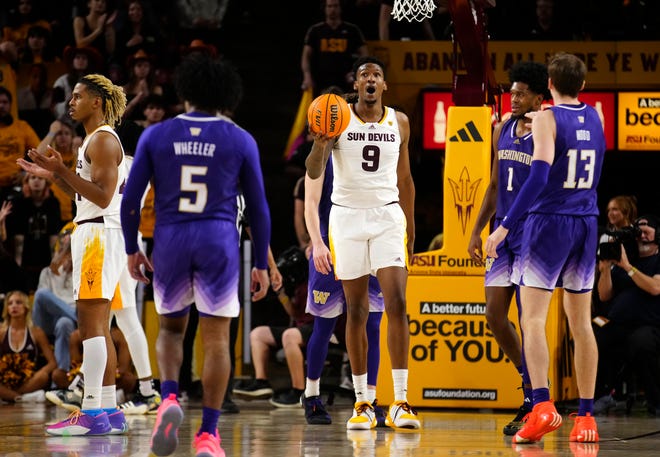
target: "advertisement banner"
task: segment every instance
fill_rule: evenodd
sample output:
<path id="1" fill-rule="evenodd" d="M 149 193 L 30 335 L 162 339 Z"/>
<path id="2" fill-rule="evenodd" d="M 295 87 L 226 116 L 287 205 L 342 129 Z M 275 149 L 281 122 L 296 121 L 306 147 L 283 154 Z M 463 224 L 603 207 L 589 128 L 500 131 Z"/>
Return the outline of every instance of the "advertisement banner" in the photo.
<path id="1" fill-rule="evenodd" d="M 623 150 L 660 150 L 660 92 L 623 92 L 618 94 L 618 149 Z"/>

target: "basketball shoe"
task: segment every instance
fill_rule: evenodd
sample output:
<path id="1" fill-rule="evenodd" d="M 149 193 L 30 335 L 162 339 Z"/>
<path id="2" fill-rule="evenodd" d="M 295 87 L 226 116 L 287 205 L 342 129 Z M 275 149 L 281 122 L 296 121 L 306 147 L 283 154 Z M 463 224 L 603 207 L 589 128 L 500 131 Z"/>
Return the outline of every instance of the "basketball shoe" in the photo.
<path id="1" fill-rule="evenodd" d="M 125 416 L 122 410 L 118 409 L 112 413 L 108 413 L 108 418 L 111 425 L 111 430 L 108 434 L 122 434 L 128 432 L 128 424 L 126 420 Z"/>
<path id="2" fill-rule="evenodd" d="M 53 390 L 45 392 L 45 398 L 54 404 L 72 412 L 81 409 L 83 391 L 79 389 L 69 390 L 71 389 L 60 389 L 58 390 Z"/>
<path id="3" fill-rule="evenodd" d="M 176 394 L 170 394 L 169 397 L 162 402 L 158 409 L 156 421 L 151 438 L 150 448 L 153 453 L 158 456 L 166 456 L 171 454 L 175 451 L 178 444 L 178 429 L 183 420 L 184 414 L 176 398 Z"/>
<path id="4" fill-rule="evenodd" d="M 162 401 L 160 394 L 157 392 L 150 396 L 143 396 L 141 393 L 137 392 L 131 401 L 123 403 L 118 407 L 127 415 L 156 414 L 159 406 Z"/>
<path id="5" fill-rule="evenodd" d="M 205 432 L 195 438 L 193 445 L 196 451 L 196 457 L 225 457 L 225 453 L 220 444 L 221 440 L 220 437 Z"/>
<path id="6" fill-rule="evenodd" d="M 95 416 L 89 415 L 78 410 L 73 412 L 64 420 L 46 427 L 46 432 L 51 435 L 66 436 L 97 435 L 104 435 L 111 432 L 112 427 L 109 421 L 108 415 L 105 411 Z"/>
<path id="7" fill-rule="evenodd" d="M 374 410 L 371 404 L 365 401 L 366 402 L 361 402 L 355 403 L 352 417 L 347 422 L 347 430 L 369 430 L 375 427 L 377 423 Z"/>
<path id="8" fill-rule="evenodd" d="M 417 416 L 417 412 L 405 401 L 398 401 L 391 404 L 385 421 L 386 425 L 393 428 L 420 429 L 421 425 L 420 421 Z"/>
<path id="9" fill-rule="evenodd" d="M 570 418 L 575 421 L 569 436 L 569 441 L 573 442 L 588 443 L 594 443 L 599 441 L 599 436 L 596 422 L 593 416 L 589 413 L 585 416 L 579 416 L 575 413 L 570 415 Z"/>
<path id="10" fill-rule="evenodd" d="M 512 440 L 513 443 L 531 443 L 539 441 L 544 435 L 557 429 L 561 426 L 562 420 L 561 416 L 556 410 L 552 401 L 546 401 L 536 404 L 533 408 L 525 424 L 514 436 Z"/>
<path id="11" fill-rule="evenodd" d="M 509 436 L 513 436 L 523 427 L 526 422 L 531 411 L 527 406 L 528 405 L 523 404 L 519 409 L 514 419 L 504 426 L 503 430 L 503 434 Z"/>
<path id="12" fill-rule="evenodd" d="M 301 400 L 303 406 L 305 410 L 305 415 L 307 423 L 313 425 L 324 425 L 331 424 L 332 420 L 323 403 L 320 396 L 305 397 L 303 393 Z"/>

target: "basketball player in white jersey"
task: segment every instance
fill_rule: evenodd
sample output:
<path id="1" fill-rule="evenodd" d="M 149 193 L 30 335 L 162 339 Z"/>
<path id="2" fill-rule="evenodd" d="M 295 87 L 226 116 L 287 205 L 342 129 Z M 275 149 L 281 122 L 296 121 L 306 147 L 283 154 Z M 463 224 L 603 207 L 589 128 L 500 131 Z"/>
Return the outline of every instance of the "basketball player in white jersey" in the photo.
<path id="1" fill-rule="evenodd" d="M 78 322 L 83 344 L 83 361 L 81 370 L 86 376 L 81 410 L 62 421 L 46 427 L 47 433 L 55 435 L 97 435 L 126 432 L 128 428 L 123 412 L 117 408 L 115 383 L 116 355 L 108 325 L 111 301 L 118 286 L 120 275 L 127 262 L 120 222 L 121 193 L 125 184 L 127 169 L 124 165 L 124 151 L 113 126 L 120 120 L 127 104 L 124 91 L 102 75 L 91 74 L 84 77 L 76 84 L 69 104 L 71 117 L 84 125 L 86 137 L 78 153 L 76 171 L 67 168 L 58 152 L 49 147 L 46 155 L 32 148 L 28 154 L 33 163 L 21 159 L 17 162 L 24 170 L 52 180 L 73 198 L 77 206 L 76 227 L 71 239 L 74 295 L 77 304 Z"/>
<path id="2" fill-rule="evenodd" d="M 354 65 L 355 80 L 354 87 L 358 93 L 358 101 L 351 106 L 351 117 L 347 130 L 332 140 L 322 133 L 316 135 L 313 147 L 306 161 L 307 173 L 311 179 L 320 179 L 331 152 L 334 169 L 334 181 L 329 226 L 331 256 L 314 258 L 317 271 L 328 272 L 330 263 L 334 263 L 335 275 L 342 280 L 347 307 L 346 343 L 351 366 L 356 399 L 353 415 L 347 423 L 348 430 L 369 429 L 377 426 L 374 410 L 367 397 L 367 345 L 366 324 L 369 313 L 368 283 L 370 274 L 375 274 L 381 284 L 388 321 L 388 348 L 392 367 L 394 402 L 389 409 L 385 424 L 395 428 L 420 428 L 420 420 L 407 401 L 409 334 L 406 312 L 407 259 L 412 253 L 414 238 L 414 185 L 410 170 L 408 143 L 410 132 L 409 120 L 405 114 L 383 105 L 382 94 L 387 89 L 384 64 L 374 57 L 361 57 Z"/>

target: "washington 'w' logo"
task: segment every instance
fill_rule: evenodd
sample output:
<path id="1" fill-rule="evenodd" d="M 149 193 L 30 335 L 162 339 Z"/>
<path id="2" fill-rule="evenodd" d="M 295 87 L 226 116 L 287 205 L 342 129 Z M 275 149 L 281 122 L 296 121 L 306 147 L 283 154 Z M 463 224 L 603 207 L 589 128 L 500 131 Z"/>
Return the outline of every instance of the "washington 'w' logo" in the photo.
<path id="1" fill-rule="evenodd" d="M 461 223 L 462 232 L 465 235 L 468 220 L 470 219 L 471 212 L 474 206 L 478 187 L 482 179 L 480 178 L 474 182 L 471 182 L 467 167 L 464 167 L 457 182 L 448 177 L 448 182 L 450 183 L 453 195 L 458 217 Z"/>
<path id="2" fill-rule="evenodd" d="M 330 294 L 329 292 L 325 292 L 314 290 L 313 291 L 314 301 L 316 304 L 320 304 L 322 305 L 326 304 L 327 298 L 328 298 Z"/>

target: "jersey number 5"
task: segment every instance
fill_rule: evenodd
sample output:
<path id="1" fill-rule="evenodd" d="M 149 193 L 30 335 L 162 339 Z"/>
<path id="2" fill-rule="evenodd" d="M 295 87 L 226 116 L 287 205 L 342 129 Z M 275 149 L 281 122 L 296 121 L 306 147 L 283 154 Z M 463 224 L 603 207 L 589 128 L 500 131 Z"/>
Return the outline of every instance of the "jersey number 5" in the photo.
<path id="1" fill-rule="evenodd" d="M 207 167 L 203 166 L 189 166 L 185 165 L 181 167 L 181 181 L 180 190 L 183 192 L 195 192 L 194 198 L 181 197 L 179 200 L 179 212 L 202 213 L 206 205 L 208 194 L 206 183 L 200 182 L 193 182 L 193 176 L 206 176 L 207 172 Z"/>

